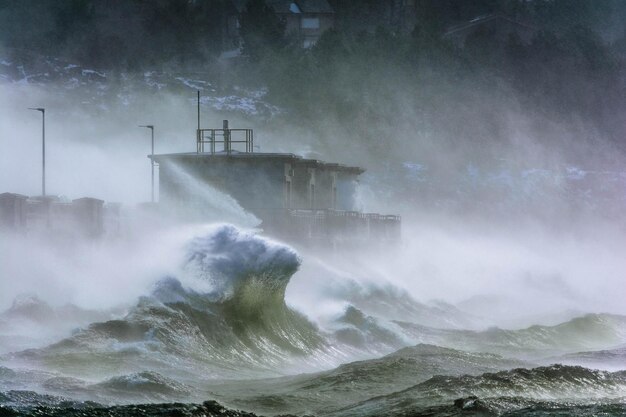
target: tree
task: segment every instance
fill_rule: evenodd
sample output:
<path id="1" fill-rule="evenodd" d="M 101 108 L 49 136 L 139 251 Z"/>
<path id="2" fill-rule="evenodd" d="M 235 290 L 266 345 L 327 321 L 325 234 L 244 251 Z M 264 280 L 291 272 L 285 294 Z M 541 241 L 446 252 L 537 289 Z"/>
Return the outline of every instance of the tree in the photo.
<path id="1" fill-rule="evenodd" d="M 269 52 L 274 52 L 285 46 L 285 24 L 276 14 L 273 8 L 267 5 L 264 0 L 249 0 L 245 10 L 241 17 L 240 35 L 243 42 L 243 53 L 248 56 L 253 60 L 258 60 Z"/>

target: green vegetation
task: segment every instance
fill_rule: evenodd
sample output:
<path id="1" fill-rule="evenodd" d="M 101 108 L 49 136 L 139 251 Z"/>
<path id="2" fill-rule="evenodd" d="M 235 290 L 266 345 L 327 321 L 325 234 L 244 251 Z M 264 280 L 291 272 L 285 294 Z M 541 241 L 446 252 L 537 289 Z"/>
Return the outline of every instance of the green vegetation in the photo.
<path id="1" fill-rule="evenodd" d="M 314 48 L 307 50 L 287 47 L 260 57 L 258 65 L 252 70 L 247 66 L 233 76 L 232 82 L 262 83 L 268 87 L 271 100 L 288 111 L 286 117 L 324 137 L 332 129 L 326 140 L 333 146 L 336 136 L 360 138 L 350 142 L 359 147 L 366 144 L 368 153 L 388 154 L 395 140 L 402 141 L 403 148 L 395 149 L 398 157 L 409 151 L 423 151 L 424 142 L 436 141 L 452 153 L 459 144 L 471 142 L 479 149 L 482 145 L 492 144 L 488 151 L 496 155 L 502 150 L 498 144 L 508 148 L 517 138 L 510 134 L 516 123 L 524 123 L 524 132 L 541 139 L 545 145 L 563 146 L 573 139 L 561 131 L 567 125 L 582 143 L 595 133 L 622 147 L 625 87 L 623 56 L 588 28 L 576 25 L 559 32 L 546 29 L 538 30 L 527 43 L 513 34 L 502 40 L 489 30 L 479 30 L 467 37 L 463 45 L 456 45 L 436 31 L 420 26 L 411 34 L 395 34 L 381 28 L 372 33 L 351 34 L 334 31 L 326 32 Z M 418 147 L 413 148 L 402 139 L 412 135 Z"/>
<path id="2" fill-rule="evenodd" d="M 19 0 L 0 0 L 0 46 L 68 59 L 102 68 L 116 68 L 126 70 L 139 70 L 157 67 L 167 64 L 188 65 L 202 65 L 228 46 L 221 24 L 231 6 L 231 2 L 224 0 L 190 1 L 174 0 L 130 0 L 111 3 L 94 0 Z"/>
<path id="3" fill-rule="evenodd" d="M 239 32 L 242 40 L 243 48 L 243 52 L 252 62 L 256 62 L 263 57 L 275 52 L 285 46 L 285 23 L 275 14 L 273 9 L 266 4 L 264 0 L 249 0 L 246 6 L 245 11 L 241 16 L 241 26 Z"/>
<path id="4" fill-rule="evenodd" d="M 416 0 L 415 30 L 404 32 L 387 24 L 373 25 L 383 0 L 331 1 L 337 11 L 335 30 L 326 31 L 314 47 L 302 50 L 299 39 L 285 35 L 285 25 L 262 0 L 250 0 L 239 20 L 240 41 L 228 36 L 229 16 L 237 15 L 230 0 L 132 0 L 111 5 L 93 0 L 42 1 L 38 0 L 0 0 L 0 38 L 4 47 L 121 71 L 201 71 L 215 86 L 228 91 L 238 86 L 255 90 L 267 88 L 267 99 L 284 111 L 265 126 L 257 119 L 253 125 L 272 132 L 279 149 L 301 152 L 304 142 L 325 157 L 364 165 L 382 181 L 396 181 L 409 175 L 404 186 L 388 187 L 410 199 L 434 201 L 430 193 L 455 198 L 459 192 L 459 178 L 467 178 L 468 165 L 477 164 L 479 169 L 497 171 L 505 158 L 509 168 L 524 165 L 554 170 L 568 163 L 590 169 L 619 161 L 625 149 L 626 98 L 626 1 L 609 0 Z M 498 15 L 509 30 L 505 35 L 493 25 L 481 25 L 457 38 L 446 33 L 453 27 L 487 15 Z M 219 53 L 236 48 L 241 41 L 242 57 L 217 63 Z M 407 173 L 404 162 L 425 167 L 431 180 L 420 183 L 420 169 Z"/>

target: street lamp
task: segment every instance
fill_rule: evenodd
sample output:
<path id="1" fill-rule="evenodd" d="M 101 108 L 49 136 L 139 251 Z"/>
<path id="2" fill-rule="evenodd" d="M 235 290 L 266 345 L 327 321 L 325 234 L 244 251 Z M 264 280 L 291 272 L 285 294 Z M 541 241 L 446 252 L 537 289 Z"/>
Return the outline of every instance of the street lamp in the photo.
<path id="1" fill-rule="evenodd" d="M 155 164 L 154 159 L 154 126 L 152 125 L 140 125 L 139 127 L 147 128 L 151 130 L 151 202 L 153 203 L 155 202 L 155 198 L 154 177 L 154 168 Z"/>
<path id="2" fill-rule="evenodd" d="M 39 111 L 42 113 L 42 196 L 45 197 L 46 193 L 45 166 L 45 108 L 29 108 L 30 110 Z"/>

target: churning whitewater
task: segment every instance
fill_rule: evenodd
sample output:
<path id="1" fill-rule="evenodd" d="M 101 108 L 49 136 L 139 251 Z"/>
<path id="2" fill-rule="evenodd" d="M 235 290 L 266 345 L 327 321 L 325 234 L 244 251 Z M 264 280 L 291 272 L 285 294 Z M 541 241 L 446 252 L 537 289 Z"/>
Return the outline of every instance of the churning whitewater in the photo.
<path id="1" fill-rule="evenodd" d="M 126 309 L 85 310 L 75 306 L 53 307 L 33 295 L 19 298 L 0 317 L 1 344 L 4 353 L 0 358 L 0 415 L 184 415 L 248 415 L 228 408 L 266 415 L 290 414 L 295 415 L 362 416 L 397 415 L 541 415 L 555 411 L 570 415 L 625 415 L 626 373 L 622 368 L 626 341 L 626 317 L 606 314 L 583 315 L 557 325 L 537 325 L 518 330 L 468 328 L 468 318 L 451 305 L 420 303 L 398 288 L 371 286 L 354 281 L 328 296 L 336 303 L 339 293 L 343 298 L 340 313 L 324 320 L 308 317 L 286 302 L 287 287 L 301 265 L 301 256 L 289 246 L 228 225 L 214 225 L 182 243 L 181 260 L 175 274 L 158 278 L 149 291 Z M 21 330 L 53 328 L 60 322 L 75 323 L 76 328 L 58 330 L 56 340 L 45 344 Z M 377 303 L 362 294 L 377 294 Z"/>

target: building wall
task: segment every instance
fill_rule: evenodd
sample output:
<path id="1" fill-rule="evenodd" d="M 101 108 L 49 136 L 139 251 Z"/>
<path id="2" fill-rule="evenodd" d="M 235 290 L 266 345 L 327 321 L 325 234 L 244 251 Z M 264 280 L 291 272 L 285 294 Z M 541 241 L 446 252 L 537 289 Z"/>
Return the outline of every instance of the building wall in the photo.
<path id="1" fill-rule="evenodd" d="M 201 204 L 212 197 L 203 193 L 210 193 L 210 189 L 202 188 L 206 184 L 230 195 L 237 200 L 242 207 L 246 209 L 284 207 L 284 162 L 258 161 L 221 157 L 208 160 L 192 160 L 185 162 L 180 162 L 175 165 L 168 163 L 160 163 L 160 189 L 161 201 L 165 204 Z"/>
<path id="2" fill-rule="evenodd" d="M 290 13 L 288 14 L 280 14 L 281 19 L 286 23 L 285 31 L 288 36 L 300 38 L 303 43 L 303 47 L 310 47 L 319 39 L 324 32 L 334 27 L 334 15 L 325 13 Z"/>
<path id="3" fill-rule="evenodd" d="M 0 230 L 9 230 L 29 234 L 40 234 L 61 237 L 79 237 L 98 238 L 104 234 L 104 201 L 87 197 L 74 200 L 72 202 L 62 201 L 57 196 L 37 197 L 30 198 L 20 195 L 5 193 L 0 196 Z"/>
<path id="4" fill-rule="evenodd" d="M 335 190 L 334 176 L 335 178 L 335 172 L 327 169 L 325 170 L 317 170 L 316 174 L 316 190 L 317 190 L 314 208 L 321 209 L 329 208 L 331 209 L 335 209 L 333 188 Z"/>
<path id="5" fill-rule="evenodd" d="M 98 237 L 104 233 L 104 201 L 92 198 L 80 198 L 72 201 L 73 213 L 74 221 L 77 227 L 77 229 L 83 236 L 90 237 Z"/>
<path id="6" fill-rule="evenodd" d="M 337 179 L 339 174 L 331 168 L 325 167 L 316 167 L 305 164 L 296 164 L 292 169 L 294 175 L 289 178 L 291 191 L 291 205 L 287 208 L 300 209 L 338 209 L 337 205 L 338 197 Z M 352 193 L 352 191 L 344 187 L 344 192 Z"/>
<path id="7" fill-rule="evenodd" d="M 358 210 L 356 198 L 356 195 L 358 183 L 358 177 L 356 174 L 344 173 L 338 173 L 336 181 L 337 195 L 336 207 L 338 210 L 353 211 Z"/>
<path id="8" fill-rule="evenodd" d="M 27 197 L 22 195 L 9 193 L 0 194 L 0 229 L 15 231 L 25 231 L 27 223 L 26 214 L 26 201 Z"/>
<path id="9" fill-rule="evenodd" d="M 293 203 L 294 177 L 295 173 L 293 169 L 293 165 L 290 163 L 284 163 L 284 175 L 283 208 L 291 208 Z"/>
<path id="10" fill-rule="evenodd" d="M 315 190 L 315 173 L 314 169 L 302 164 L 290 164 L 293 175 L 291 178 L 291 204 L 289 208 L 298 209 L 308 209 L 312 208 L 311 197 L 312 186 Z"/>
<path id="11" fill-rule="evenodd" d="M 257 209 L 325 209 L 356 210 L 355 197 L 357 182 L 357 175 L 339 171 L 331 166 L 323 166 L 310 161 L 271 159 L 212 157 L 214 158 L 180 160 L 175 165 L 160 161 L 160 190 L 161 202 L 167 205 L 203 205 L 203 199 L 211 197 L 201 194 L 208 192 L 202 185 L 207 184 L 235 198 L 243 208 L 253 212 Z"/>

